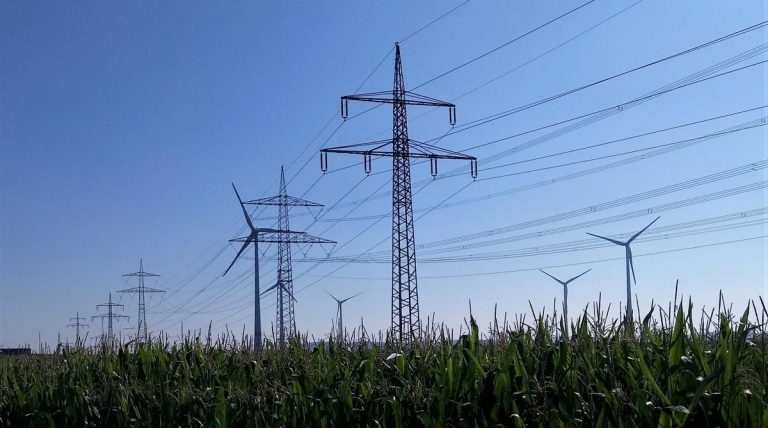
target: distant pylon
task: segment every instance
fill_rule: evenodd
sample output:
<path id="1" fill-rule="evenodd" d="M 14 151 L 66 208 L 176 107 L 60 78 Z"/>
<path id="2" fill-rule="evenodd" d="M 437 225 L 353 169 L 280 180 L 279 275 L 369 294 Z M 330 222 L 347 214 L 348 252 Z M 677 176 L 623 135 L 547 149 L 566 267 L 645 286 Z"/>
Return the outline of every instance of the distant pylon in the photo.
<path id="1" fill-rule="evenodd" d="M 138 345 L 147 342 L 148 338 L 146 318 L 145 301 L 145 293 L 161 293 L 166 291 L 153 288 L 145 287 L 144 282 L 144 277 L 159 277 L 159 275 L 143 271 L 143 259 L 140 259 L 140 270 L 137 272 L 121 275 L 125 277 L 138 277 L 140 286 L 117 291 L 123 293 L 137 293 L 139 298 L 138 311 L 138 323 L 136 335 L 136 344 Z"/>
<path id="2" fill-rule="evenodd" d="M 68 324 L 68 327 L 74 327 L 76 330 L 76 338 L 75 347 L 81 347 L 80 332 L 80 327 L 88 327 L 88 325 L 83 323 L 87 319 L 79 317 L 79 312 L 76 312 L 76 317 L 69 319 L 72 324 Z"/>
<path id="3" fill-rule="evenodd" d="M 254 243 L 254 288 L 255 292 L 254 309 L 254 350 L 262 350 L 263 338 L 261 324 L 260 301 L 260 286 L 259 243 L 275 243 L 279 244 L 300 243 L 334 243 L 336 242 L 310 235 L 305 232 L 298 232 L 287 229 L 281 229 L 259 228 L 255 227 L 246 209 L 244 204 L 288 206 L 320 206 L 311 202 L 285 195 L 282 191 L 280 195 L 243 202 L 234 184 L 232 184 L 250 232 L 248 236 L 230 240 L 230 242 L 242 242 L 242 246 L 222 276 L 226 275 L 240 256 L 245 251 L 249 244 Z M 280 299 L 294 301 L 292 289 L 288 289 L 284 281 L 280 281 L 280 274 L 278 274 L 278 280 L 275 285 L 264 291 L 264 293 L 276 288 L 285 294 L 278 293 L 278 304 Z M 283 328 L 278 331 L 278 337 L 281 341 L 285 340 L 285 323 L 282 323 Z M 283 313 L 286 312 L 279 303 L 277 307 L 279 321 L 282 308 Z M 295 321 L 287 325 L 293 325 L 295 330 Z M 281 189 L 284 189 L 284 184 L 281 184 Z M 287 260 L 290 266 L 290 259 Z"/>
<path id="4" fill-rule="evenodd" d="M 394 339 L 400 342 L 408 342 L 420 335 L 420 325 L 416 265 L 416 260 L 410 167 L 410 158 L 425 158 L 430 160 L 430 169 L 433 176 L 437 176 L 437 159 L 456 159 L 469 160 L 473 179 L 477 174 L 477 161 L 475 157 L 444 149 L 428 144 L 409 139 L 408 134 L 406 105 L 445 107 L 449 108 L 449 120 L 453 126 L 456 122 L 455 105 L 450 103 L 413 93 L 405 90 L 399 45 L 396 43 L 394 86 L 393 91 L 386 91 L 346 96 L 341 97 L 341 114 L 344 119 L 348 116 L 348 100 L 393 104 L 393 139 L 324 149 L 321 150 L 321 170 L 327 171 L 327 153 L 362 154 L 366 173 L 371 171 L 372 158 L 385 156 L 393 158 L 392 193 L 392 289 L 391 312 L 391 333 Z M 391 150 L 387 149 L 391 144 Z"/>
<path id="5" fill-rule="evenodd" d="M 128 316 L 114 313 L 113 308 L 123 308 L 125 305 L 113 303 L 112 300 L 111 293 L 109 293 L 109 299 L 108 303 L 101 304 L 97 305 L 97 310 L 102 307 L 107 307 L 107 314 L 100 314 L 92 316 L 91 320 L 99 318 L 103 321 L 106 317 L 108 323 L 107 332 L 102 338 L 102 344 L 111 347 L 115 345 L 115 338 L 113 330 L 113 319 L 118 320 L 124 318 L 128 319 Z"/>
<path id="6" fill-rule="evenodd" d="M 296 326 L 294 304 L 291 252 L 291 243 L 306 242 L 303 240 L 297 241 L 291 237 L 291 231 L 289 225 L 289 207 L 301 206 L 310 208 L 323 206 L 320 204 L 288 195 L 285 181 L 284 168 L 281 166 L 279 195 L 243 202 L 246 204 L 278 207 L 278 263 L 276 284 L 265 290 L 262 294 L 266 293 L 274 289 L 276 290 L 276 320 L 277 338 L 280 343 L 284 343 L 286 339 L 296 335 Z M 315 242 L 322 243 L 334 243 L 322 238 L 313 237 Z"/>

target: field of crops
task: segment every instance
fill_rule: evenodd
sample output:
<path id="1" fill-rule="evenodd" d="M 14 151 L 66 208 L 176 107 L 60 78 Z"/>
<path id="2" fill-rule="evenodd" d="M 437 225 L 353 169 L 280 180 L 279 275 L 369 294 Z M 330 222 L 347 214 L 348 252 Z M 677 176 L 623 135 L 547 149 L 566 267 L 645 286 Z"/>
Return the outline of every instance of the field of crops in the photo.
<path id="1" fill-rule="evenodd" d="M 434 325 L 427 329 L 423 340 L 411 346 L 400 348 L 357 340 L 311 346 L 305 337 L 279 349 L 271 344 L 258 355 L 227 337 L 212 342 L 205 338 L 187 340 L 179 346 L 157 341 L 137 349 L 72 351 L 45 356 L 19 356 L 0 359 L 0 426 L 185 426 L 342 426 L 588 426 L 693 426 L 768 427 L 768 342 L 765 329 L 768 313 L 760 301 L 735 316 L 727 310 L 702 315 L 687 304 L 652 309 L 631 328 L 605 319 L 598 305 L 583 313 L 564 336 L 563 327 L 544 315 L 481 329 L 469 318 L 467 332 L 452 338 L 449 332 Z"/>

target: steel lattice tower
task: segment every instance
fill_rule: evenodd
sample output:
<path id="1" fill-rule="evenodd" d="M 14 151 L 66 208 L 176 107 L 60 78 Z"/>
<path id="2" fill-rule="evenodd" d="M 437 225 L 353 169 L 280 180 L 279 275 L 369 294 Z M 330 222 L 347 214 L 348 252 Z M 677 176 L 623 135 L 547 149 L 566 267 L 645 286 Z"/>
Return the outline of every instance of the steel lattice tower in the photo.
<path id="1" fill-rule="evenodd" d="M 114 313 L 113 308 L 123 308 L 125 305 L 113 303 L 110 292 L 108 303 L 101 304 L 97 305 L 97 310 L 102 307 L 107 307 L 107 314 L 101 314 L 90 317 L 92 321 L 97 318 L 102 319 L 106 318 L 108 322 L 108 326 L 106 335 L 102 337 L 102 344 L 105 344 L 110 347 L 114 346 L 115 340 L 113 329 L 113 320 L 123 318 L 129 319 L 124 315 Z"/>
<path id="2" fill-rule="evenodd" d="M 386 140 L 325 149 L 321 149 L 321 170 L 327 171 L 327 153 L 341 153 L 362 154 L 364 158 L 364 167 L 367 174 L 371 169 L 372 156 L 388 156 L 393 158 L 392 192 L 392 277 L 391 332 L 395 339 L 401 342 L 407 342 L 420 335 L 420 324 L 416 266 L 416 258 L 412 201 L 410 162 L 410 158 L 429 158 L 432 176 L 437 175 L 437 159 L 459 159 L 470 160 L 472 177 L 476 177 L 477 162 L 475 157 L 437 147 L 409 139 L 407 125 L 407 105 L 448 107 L 451 125 L 455 124 L 456 117 L 454 104 L 406 91 L 404 82 L 399 45 L 396 43 L 394 86 L 391 92 L 387 91 L 346 96 L 341 97 L 341 113 L 343 118 L 348 117 L 348 101 L 352 100 L 393 104 L 393 136 L 391 141 Z M 390 144 L 391 150 L 386 149 Z"/>
<path id="3" fill-rule="evenodd" d="M 315 207 L 323 207 L 320 204 L 295 197 L 287 195 L 284 172 L 281 167 L 280 191 L 278 195 L 243 202 L 235 189 L 239 201 L 247 223 L 251 231 L 249 236 L 230 240 L 234 242 L 244 242 L 242 247 L 224 274 L 225 275 L 250 243 L 254 243 L 255 262 L 254 266 L 255 272 L 254 345 L 256 350 L 261 350 L 262 340 L 260 305 L 259 296 L 274 289 L 277 291 L 276 314 L 277 339 L 280 343 L 284 343 L 286 339 L 292 337 L 296 332 L 294 305 L 292 270 L 290 244 L 335 243 L 334 241 L 318 237 L 302 232 L 293 231 L 289 229 L 289 208 L 294 206 Z M 259 256 L 258 243 L 278 243 L 278 267 L 276 284 L 259 293 Z M 278 229 L 258 228 L 254 226 L 245 208 L 245 204 L 268 206 L 278 206 Z"/>
<path id="4" fill-rule="evenodd" d="M 277 287 L 277 303 L 276 324 L 278 329 L 278 333 L 281 343 L 287 337 L 294 337 L 296 330 L 294 307 L 293 286 L 291 255 L 291 245 L 288 241 L 287 231 L 289 231 L 288 201 L 284 174 L 284 170 L 281 166 L 281 174 L 280 183 L 278 225 L 280 240 L 281 241 L 278 245 L 278 258 L 277 283 L 281 285 Z M 314 207 L 318 205 L 313 203 Z"/>
<path id="5" fill-rule="evenodd" d="M 143 258 L 140 261 L 140 270 L 137 272 L 121 275 L 125 277 L 138 277 L 140 286 L 117 291 L 123 293 L 137 293 L 139 298 L 138 311 L 138 321 L 136 337 L 136 345 L 147 342 L 148 338 L 145 305 L 145 293 L 161 293 L 166 291 L 153 288 L 145 287 L 144 282 L 144 277 L 159 277 L 159 275 L 143 271 Z"/>
<path id="6" fill-rule="evenodd" d="M 80 327 L 88 327 L 88 325 L 83 323 L 86 319 L 79 316 L 79 312 L 76 312 L 76 317 L 70 318 L 70 322 L 75 322 L 66 326 L 70 327 L 74 327 L 76 330 L 76 338 L 75 347 L 81 347 L 80 332 Z"/>

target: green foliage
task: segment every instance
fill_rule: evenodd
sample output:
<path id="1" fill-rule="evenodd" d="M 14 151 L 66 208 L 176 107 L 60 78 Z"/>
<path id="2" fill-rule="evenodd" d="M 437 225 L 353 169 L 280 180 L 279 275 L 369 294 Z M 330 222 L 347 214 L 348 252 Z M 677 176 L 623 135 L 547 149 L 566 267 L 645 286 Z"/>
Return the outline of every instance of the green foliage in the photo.
<path id="1" fill-rule="evenodd" d="M 474 319 L 470 319 L 468 333 L 453 341 L 451 333 L 437 326 L 425 333 L 425 338 L 406 348 L 360 341 L 325 342 L 311 348 L 306 339 L 295 339 L 283 347 L 270 344 L 259 354 L 225 340 L 212 344 L 189 338 L 180 344 L 150 343 L 137 348 L 78 350 L 48 355 L 19 356 L 0 359 L 0 426 L 191 426 L 291 426 L 322 427 L 371 426 L 402 427 L 484 426 L 547 427 L 721 426 L 768 427 L 768 400 L 766 312 L 751 315 L 761 321 L 751 323 L 749 308 L 738 320 L 725 312 L 695 328 L 692 305 L 685 308 L 677 303 L 666 312 L 652 319 L 653 309 L 635 329 L 605 321 L 605 314 L 584 312 L 571 328 L 568 340 L 562 331 L 566 323 L 535 315 L 536 323 L 492 328 L 488 335 L 482 335 Z"/>

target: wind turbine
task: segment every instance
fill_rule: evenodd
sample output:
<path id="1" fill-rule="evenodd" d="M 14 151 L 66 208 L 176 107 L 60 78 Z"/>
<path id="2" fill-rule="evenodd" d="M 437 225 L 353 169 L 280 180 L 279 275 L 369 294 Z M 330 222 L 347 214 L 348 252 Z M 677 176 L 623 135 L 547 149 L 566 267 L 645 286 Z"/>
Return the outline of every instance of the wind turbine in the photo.
<path id="1" fill-rule="evenodd" d="M 568 284 L 592 270 L 590 269 L 566 281 L 563 281 L 548 273 L 540 269 L 539 270 L 543 273 L 562 285 L 564 293 L 563 302 L 563 308 L 565 328 L 565 333 L 566 339 L 568 336 L 568 328 L 569 324 L 568 311 Z"/>
<path id="2" fill-rule="evenodd" d="M 222 276 L 226 275 L 240 256 L 246 249 L 250 243 L 254 243 L 254 254 L 255 258 L 254 269 L 254 287 L 255 291 L 254 324 L 254 347 L 256 351 L 261 350 L 262 344 L 262 332 L 261 327 L 260 304 L 259 281 L 259 254 L 258 245 L 260 238 L 259 234 L 264 233 L 275 233 L 280 232 L 276 229 L 264 228 L 255 228 L 246 210 L 234 183 L 231 183 L 235 192 L 244 215 L 245 219 L 250 230 L 250 234 L 246 237 L 238 238 L 230 240 L 230 242 L 243 242 L 242 246 L 233 260 Z"/>
<path id="3" fill-rule="evenodd" d="M 340 300 L 330 293 L 331 292 L 326 291 L 327 294 L 334 299 L 337 303 L 338 333 L 337 331 L 338 342 L 341 342 L 343 339 L 343 334 L 342 311 L 342 304 L 349 300 L 358 296 L 362 293 L 358 293 L 345 299 Z"/>
<path id="4" fill-rule="evenodd" d="M 641 230 L 631 237 L 625 242 L 620 241 L 594 234 L 587 232 L 588 235 L 603 239 L 615 244 L 625 247 L 626 261 L 627 300 L 626 311 L 626 319 L 631 322 L 633 320 L 632 297 L 631 288 L 630 273 L 631 271 L 631 278 L 636 284 L 636 280 L 630 245 L 636 238 L 646 230 L 660 218 L 659 216 Z"/>

